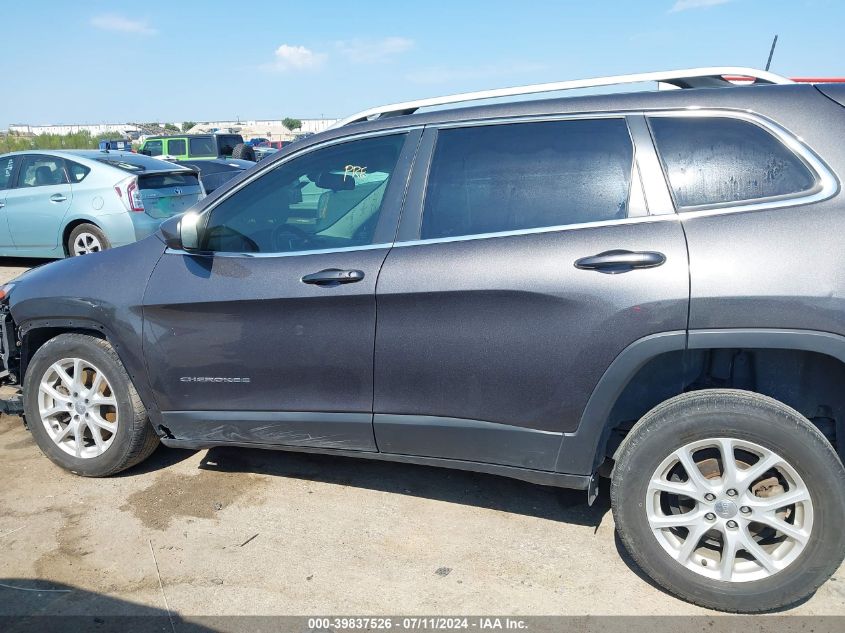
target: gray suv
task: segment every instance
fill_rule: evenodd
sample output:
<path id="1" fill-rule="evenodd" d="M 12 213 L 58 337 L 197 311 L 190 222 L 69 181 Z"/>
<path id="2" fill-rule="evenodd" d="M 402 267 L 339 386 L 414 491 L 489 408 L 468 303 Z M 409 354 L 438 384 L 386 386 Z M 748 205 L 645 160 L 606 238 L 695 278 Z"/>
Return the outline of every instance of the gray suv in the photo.
<path id="1" fill-rule="evenodd" d="M 702 69 L 492 91 L 375 108 L 288 148 L 229 182 L 182 217 L 166 221 L 157 235 L 119 249 L 38 267 L 2 289 L 2 358 L 7 382 L 22 384 L 22 395 L 5 403 L 8 411 L 22 410 L 39 448 L 55 463 L 81 476 L 108 476 L 144 460 L 158 444 L 195 449 L 226 445 L 308 451 L 494 473 L 544 485 L 583 489 L 592 503 L 602 477 L 608 477 L 616 529 L 632 557 L 654 581 L 685 600 L 716 609 L 747 612 L 775 610 L 808 596 L 836 571 L 845 556 L 845 255 L 845 205 L 837 173 L 845 172 L 845 85 L 798 85 L 769 73 L 744 69 Z M 528 101 L 418 112 L 421 107 L 645 79 L 681 89 Z M 730 73 L 752 77 L 751 85 L 734 85 Z"/>

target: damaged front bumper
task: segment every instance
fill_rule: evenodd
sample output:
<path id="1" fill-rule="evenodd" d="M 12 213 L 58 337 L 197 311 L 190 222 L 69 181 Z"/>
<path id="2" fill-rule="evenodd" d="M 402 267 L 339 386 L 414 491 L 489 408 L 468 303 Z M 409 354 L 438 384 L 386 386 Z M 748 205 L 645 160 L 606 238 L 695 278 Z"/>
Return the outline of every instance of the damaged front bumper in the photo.
<path id="1" fill-rule="evenodd" d="M 0 413 L 5 413 L 11 415 L 22 415 L 23 411 L 22 399 L 19 388 L 20 382 L 20 351 L 17 330 L 7 305 L 0 305 L 0 365 L 0 388 Z M 19 387 L 10 391 L 9 387 Z"/>

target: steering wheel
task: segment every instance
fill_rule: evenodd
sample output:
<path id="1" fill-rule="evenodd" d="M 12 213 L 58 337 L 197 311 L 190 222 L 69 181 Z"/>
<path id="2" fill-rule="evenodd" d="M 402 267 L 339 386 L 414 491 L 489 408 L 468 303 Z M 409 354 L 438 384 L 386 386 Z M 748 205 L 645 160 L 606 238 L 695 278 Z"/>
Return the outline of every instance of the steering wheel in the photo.
<path id="1" fill-rule="evenodd" d="M 293 225 L 287 224 L 282 224 L 274 228 L 272 235 L 273 242 L 278 250 L 279 244 L 282 235 L 286 233 L 294 235 L 302 239 L 305 244 L 311 243 L 311 236 L 305 231 Z"/>

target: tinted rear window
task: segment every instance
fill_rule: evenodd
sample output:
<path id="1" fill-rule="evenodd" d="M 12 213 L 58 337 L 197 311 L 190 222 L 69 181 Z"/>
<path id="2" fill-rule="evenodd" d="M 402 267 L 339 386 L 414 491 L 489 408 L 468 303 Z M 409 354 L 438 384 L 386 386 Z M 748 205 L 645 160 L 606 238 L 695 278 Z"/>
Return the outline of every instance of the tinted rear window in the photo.
<path id="1" fill-rule="evenodd" d="M 205 156 L 209 157 L 213 156 L 217 156 L 217 151 L 214 139 L 211 137 L 201 137 L 197 138 L 189 138 L 189 156 Z"/>
<path id="2" fill-rule="evenodd" d="M 626 218 L 633 154 L 633 148 L 625 121 L 620 118 L 493 125 L 444 130 L 439 133 L 427 190 L 422 229 L 422 239 L 509 231 Z"/>
<path id="3" fill-rule="evenodd" d="M 813 189 L 816 184 L 813 174 L 799 158 L 770 133 L 754 123 L 725 117 L 650 117 L 650 124 L 677 206 L 681 208 L 749 201 L 796 194 Z"/>
<path id="4" fill-rule="evenodd" d="M 141 154 L 127 154 L 123 155 L 105 154 L 103 157 L 95 159 L 99 162 L 109 165 L 130 173 L 136 173 L 146 171 L 159 171 L 167 169 L 169 165 L 171 169 L 173 164 Z"/>
<path id="5" fill-rule="evenodd" d="M 244 142 L 241 137 L 236 135 L 218 135 L 218 144 L 220 155 L 227 156 L 231 156 L 235 146 Z"/>
<path id="6" fill-rule="evenodd" d="M 181 174 L 177 173 L 171 173 L 169 174 L 147 174 L 139 178 L 139 187 L 142 189 L 162 189 L 176 187 L 195 187 L 200 185 L 196 174 L 190 173 Z"/>

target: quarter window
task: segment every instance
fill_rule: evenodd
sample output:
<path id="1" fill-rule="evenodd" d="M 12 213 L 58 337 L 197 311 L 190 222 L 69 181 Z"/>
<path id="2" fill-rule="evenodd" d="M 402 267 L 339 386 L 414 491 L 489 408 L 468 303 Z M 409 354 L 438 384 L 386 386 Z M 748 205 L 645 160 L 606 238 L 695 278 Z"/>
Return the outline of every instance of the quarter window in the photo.
<path id="1" fill-rule="evenodd" d="M 176 140 L 168 140 L 168 155 L 181 156 L 186 154 L 186 141 L 183 139 Z"/>
<path id="2" fill-rule="evenodd" d="M 680 209 L 761 200 L 804 193 L 813 190 L 817 184 L 813 173 L 795 154 L 765 129 L 751 122 L 725 117 L 669 117 L 650 117 L 650 125 L 676 204 Z"/>
<path id="3" fill-rule="evenodd" d="M 65 164 L 72 184 L 79 183 L 87 176 L 90 171 L 90 168 L 75 162 L 69 160 L 65 160 Z"/>
<path id="4" fill-rule="evenodd" d="M 350 247 L 371 244 L 386 191 L 396 166 L 405 135 L 398 134 L 348 142 L 313 151 L 273 168 L 230 196 L 213 209 L 204 232 L 203 248 L 209 251 L 278 253 Z"/>
<path id="5" fill-rule="evenodd" d="M 620 118 L 505 124 L 440 130 L 430 172 L 420 237 L 426 239 L 520 230 L 626 218 L 633 157 L 633 148 L 625 121 Z"/>

